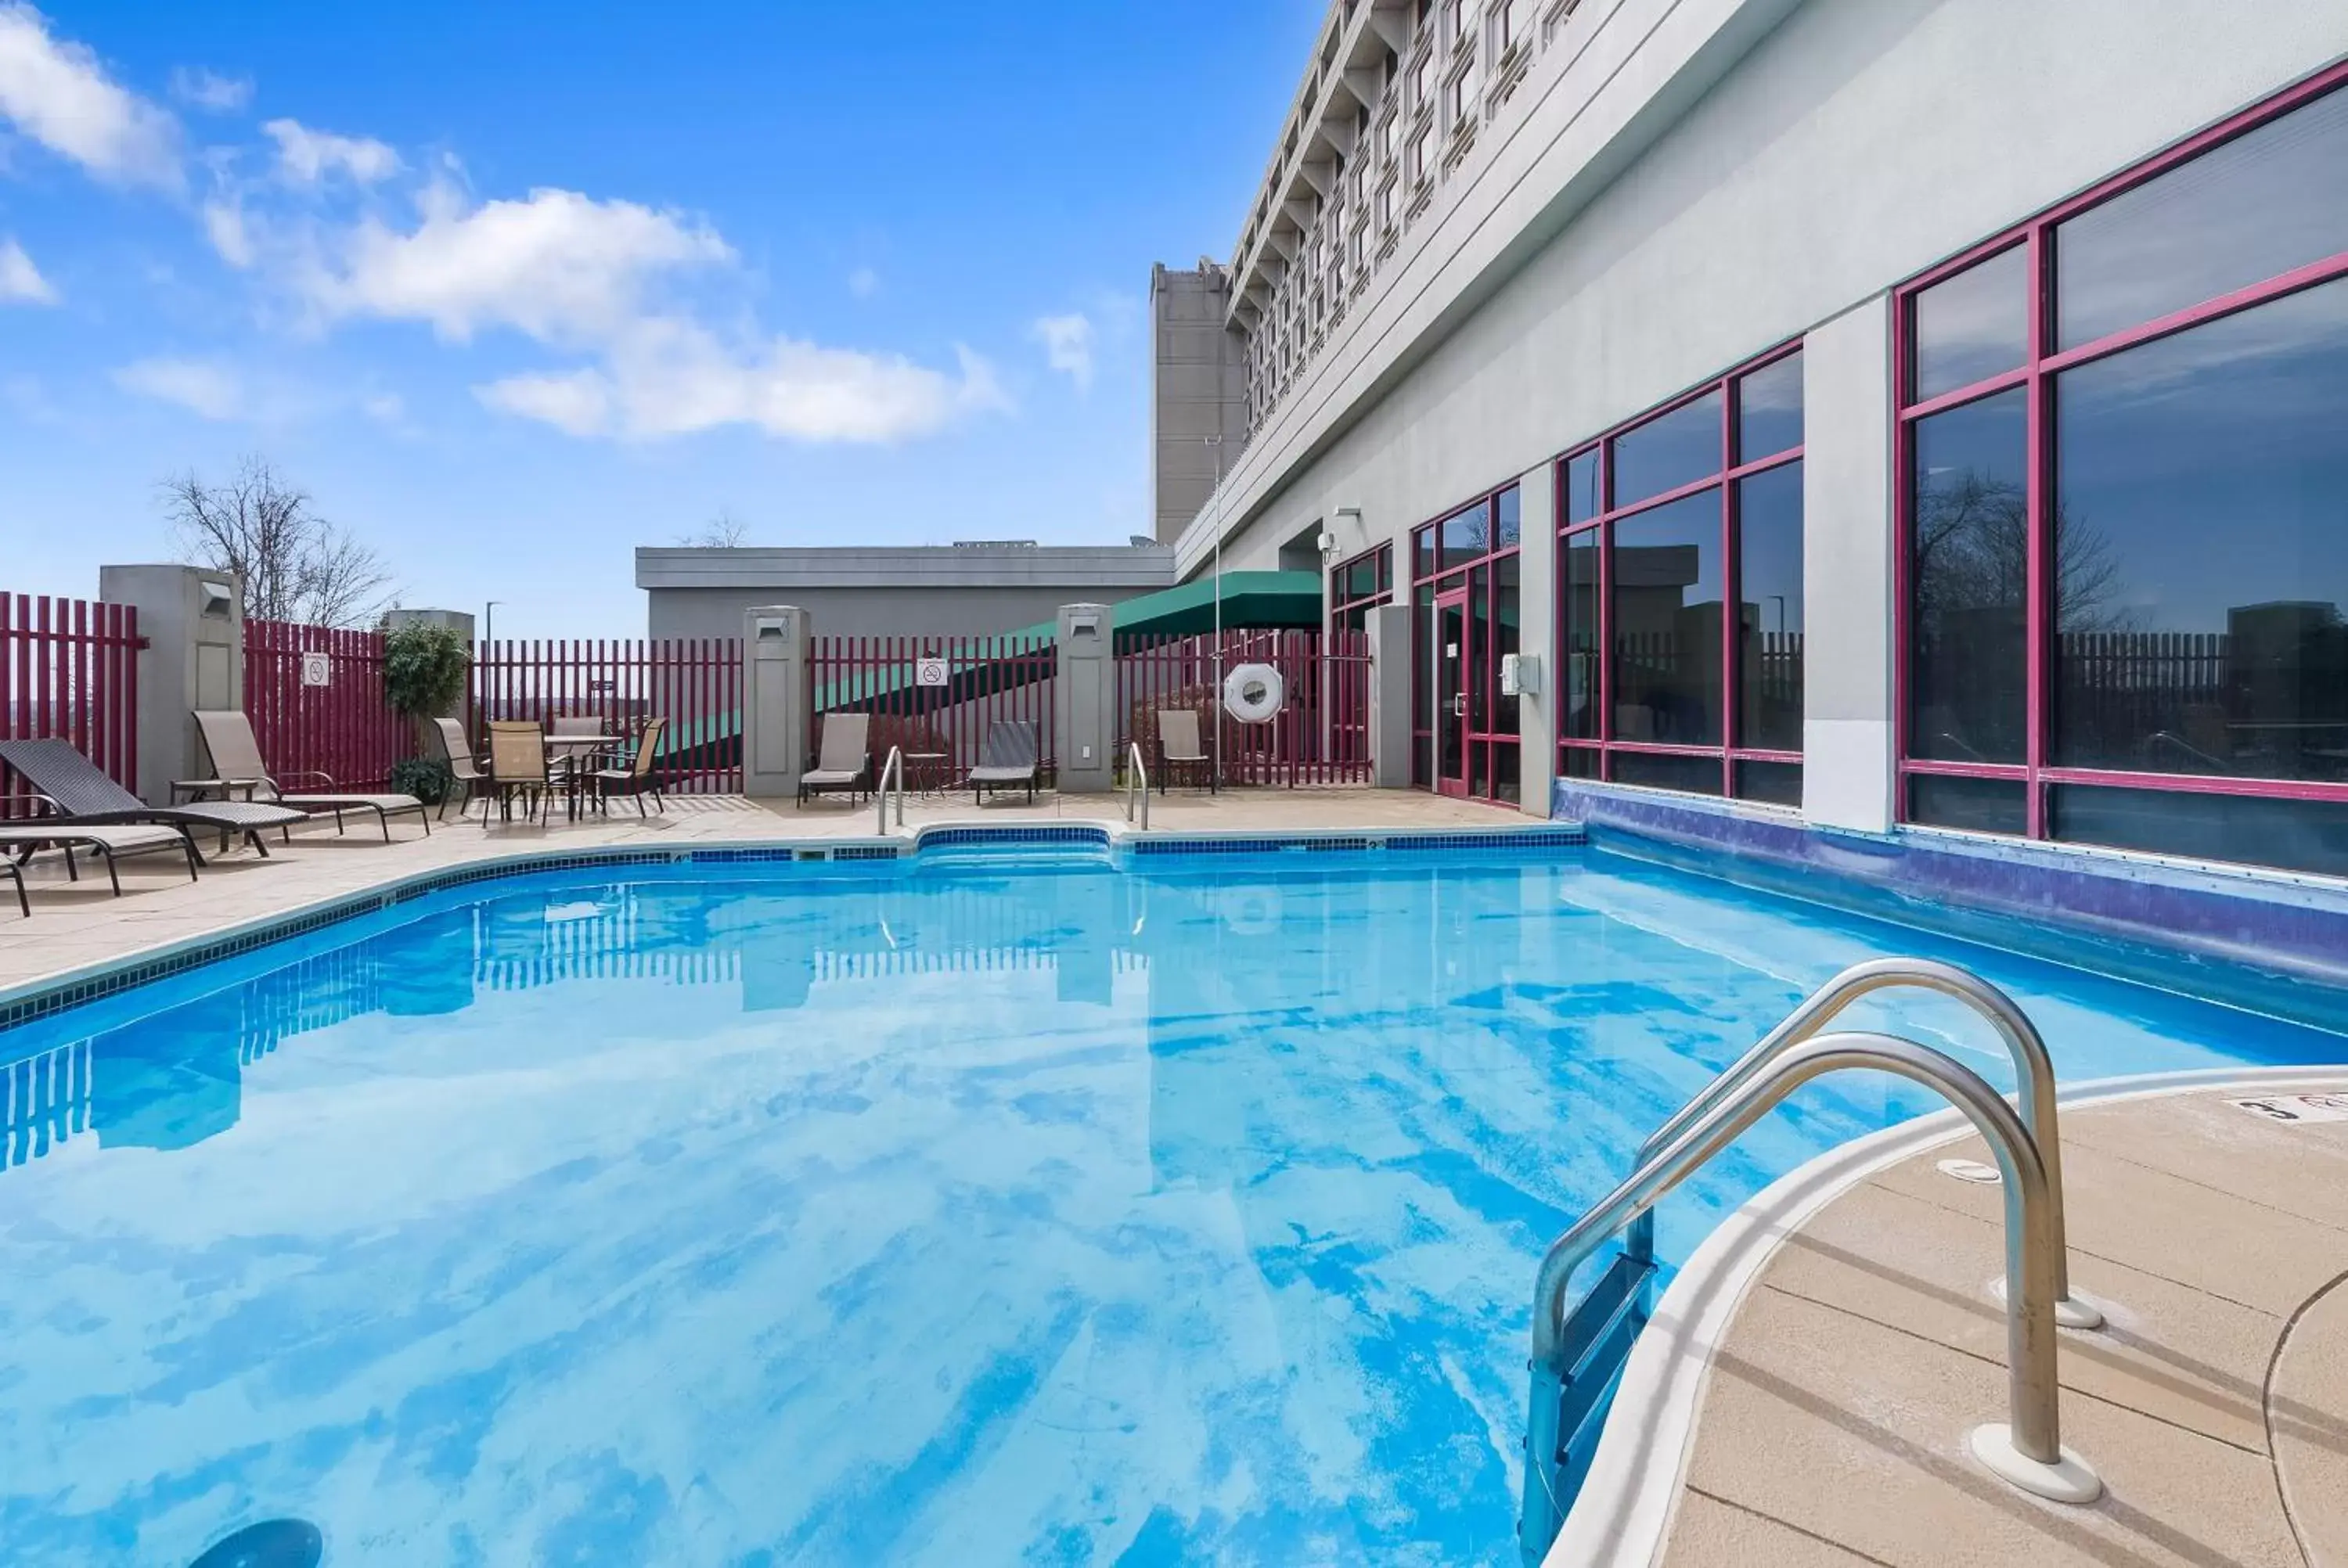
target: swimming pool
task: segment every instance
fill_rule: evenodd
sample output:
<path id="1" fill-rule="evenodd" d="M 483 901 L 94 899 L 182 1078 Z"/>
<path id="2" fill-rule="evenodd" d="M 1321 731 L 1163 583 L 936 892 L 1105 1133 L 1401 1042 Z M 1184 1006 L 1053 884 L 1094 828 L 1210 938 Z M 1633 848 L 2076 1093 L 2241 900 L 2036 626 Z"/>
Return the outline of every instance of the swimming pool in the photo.
<path id="1" fill-rule="evenodd" d="M 316 1522 L 331 1563 L 1513 1563 L 1529 1288 L 1546 1241 L 1624 1171 L 1638 1140 L 1817 983 L 1862 956 L 1912 951 L 1975 966 L 2034 1012 L 2065 1077 L 2348 1058 L 2343 1038 L 1777 898 L 1607 853 L 1437 860 L 1383 854 L 1107 858 L 969 852 L 880 865 L 576 868 L 442 891 L 0 1034 L 9 1112 L 0 1191 L 0 1534 L 14 1563 L 186 1563 L 236 1526 L 285 1515 Z M 1871 1076 L 1810 1088 L 1665 1207 L 1661 1250 L 1680 1257 L 1727 1204 L 1844 1137 L 1933 1106 Z M 1899 1021 L 2006 1083 L 2004 1052 L 1952 1004 L 1910 997 L 1855 1019 Z"/>

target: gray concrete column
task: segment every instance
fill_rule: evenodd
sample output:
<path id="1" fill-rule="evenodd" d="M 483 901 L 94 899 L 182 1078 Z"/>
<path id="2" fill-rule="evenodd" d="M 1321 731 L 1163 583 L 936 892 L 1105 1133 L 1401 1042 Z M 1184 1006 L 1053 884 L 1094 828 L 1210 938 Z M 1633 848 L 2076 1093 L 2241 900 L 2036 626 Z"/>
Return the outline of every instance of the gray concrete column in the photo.
<path id="1" fill-rule="evenodd" d="M 1057 613 L 1054 724 L 1057 787 L 1063 794 L 1105 794 L 1114 790 L 1117 690 L 1112 608 L 1105 604 L 1079 603 L 1061 606 Z"/>
<path id="2" fill-rule="evenodd" d="M 807 766 L 813 698 L 810 646 L 812 620 L 808 610 L 789 605 L 749 608 L 744 614 L 741 740 L 745 794 L 757 798 L 795 796 Z"/>
<path id="3" fill-rule="evenodd" d="M 1877 833 L 1888 831 L 1894 819 L 1894 559 L 1890 310 L 1887 297 L 1879 296 L 1810 331 L 1804 344 L 1805 815 L 1813 823 Z"/>
<path id="4" fill-rule="evenodd" d="M 1520 543 L 1518 619 L 1519 652 L 1534 690 L 1519 699 L 1520 811 L 1546 820 L 1551 812 L 1556 752 L 1554 678 L 1557 643 L 1555 485 L 1551 466 L 1547 463 L 1521 477 L 1519 484 Z"/>
<path id="5" fill-rule="evenodd" d="M 242 710 L 244 700 L 243 620 L 240 579 L 232 573 L 172 564 L 101 567 L 99 599 L 136 607 L 139 631 L 148 645 L 139 652 L 136 732 L 138 767 L 136 792 L 151 805 L 170 803 L 171 781 L 202 778 L 211 771 L 191 714 L 198 710 Z"/>
<path id="6" fill-rule="evenodd" d="M 1409 788 L 1411 781 L 1412 719 L 1410 708 L 1412 687 L 1411 651 L 1412 611 L 1407 604 L 1385 604 L 1367 610 L 1365 625 L 1371 661 L 1369 728 L 1373 783 L 1377 788 Z"/>

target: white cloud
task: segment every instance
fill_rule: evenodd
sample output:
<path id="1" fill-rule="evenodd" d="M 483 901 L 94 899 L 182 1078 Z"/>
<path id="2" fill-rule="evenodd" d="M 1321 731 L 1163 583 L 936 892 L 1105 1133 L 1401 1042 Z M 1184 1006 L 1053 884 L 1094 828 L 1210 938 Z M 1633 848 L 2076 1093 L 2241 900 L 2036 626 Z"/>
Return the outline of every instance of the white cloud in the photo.
<path id="1" fill-rule="evenodd" d="M 288 118 L 268 121 L 262 128 L 278 144 L 280 174 L 291 183 L 314 186 L 338 173 L 362 185 L 378 182 L 400 169 L 402 162 L 391 146 L 371 138 L 354 138 L 309 128 Z"/>
<path id="2" fill-rule="evenodd" d="M 847 282 L 850 293 L 859 299 L 870 299 L 878 294 L 881 287 L 880 276 L 870 266 L 860 266 L 850 272 Z"/>
<path id="3" fill-rule="evenodd" d="M 648 282 L 662 272 L 728 261 L 734 253 L 717 234 L 701 224 L 624 200 L 600 201 L 563 190 L 538 190 L 525 200 L 497 200 L 469 209 L 451 187 L 436 184 L 424 194 L 422 221 L 412 232 L 399 232 L 369 217 L 335 246 L 340 254 L 309 269 L 301 284 L 311 303 L 325 316 L 364 316 L 427 322 L 444 338 L 462 342 L 486 327 L 507 326 L 549 343 L 573 343 L 607 339 L 640 314 Z"/>
<path id="4" fill-rule="evenodd" d="M 812 443 L 889 444 L 933 433 L 965 416 L 1008 406 L 989 364 L 968 349 L 958 350 L 958 369 L 953 374 L 918 364 L 901 356 L 825 347 L 784 336 L 736 354 L 695 323 L 655 319 L 639 323 L 613 346 L 602 367 L 511 377 L 475 389 L 485 405 L 541 421 L 574 436 L 654 439 L 744 425 L 778 437 Z"/>
<path id="5" fill-rule="evenodd" d="M 117 369 L 113 380 L 126 391 L 180 406 L 210 420 L 232 420 L 244 413 L 242 391 L 237 378 L 230 372 L 210 362 L 156 356 Z"/>
<path id="6" fill-rule="evenodd" d="M 19 242 L 12 238 L 0 241 L 0 303 L 56 304 L 59 299 L 57 292 L 38 271 Z"/>
<path id="7" fill-rule="evenodd" d="M 214 200 L 206 203 L 202 210 L 202 220 L 207 237 L 216 252 L 231 265 L 242 269 L 252 266 L 255 259 L 255 246 L 246 225 L 242 210 L 232 202 Z"/>
<path id="8" fill-rule="evenodd" d="M 384 392 L 363 396 L 359 404 L 360 410 L 370 418 L 386 425 L 400 425 L 406 421 L 405 401 L 396 393 Z"/>
<path id="9" fill-rule="evenodd" d="M 1054 370 L 1068 374 L 1079 390 L 1088 390 L 1093 377 L 1094 327 L 1088 317 L 1079 312 L 1067 314 L 1039 318 L 1032 324 L 1031 334 L 1044 345 L 1047 364 Z"/>
<path id="10" fill-rule="evenodd" d="M 114 83 L 87 46 L 53 37 L 42 15 L 22 0 L 0 0 L 0 116 L 26 136 L 105 179 L 176 187 L 180 181 L 177 124 L 166 111 Z"/>
<path id="11" fill-rule="evenodd" d="M 254 84 L 251 77 L 231 77 L 202 67 L 176 67 L 170 77 L 170 96 L 190 107 L 213 113 L 230 113 L 244 108 L 252 97 Z"/>

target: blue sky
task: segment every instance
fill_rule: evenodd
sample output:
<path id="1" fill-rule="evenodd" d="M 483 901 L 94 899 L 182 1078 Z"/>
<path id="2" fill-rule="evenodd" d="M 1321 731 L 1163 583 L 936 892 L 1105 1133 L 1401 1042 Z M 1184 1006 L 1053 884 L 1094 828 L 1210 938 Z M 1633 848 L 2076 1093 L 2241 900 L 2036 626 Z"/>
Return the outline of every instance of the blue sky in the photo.
<path id="1" fill-rule="evenodd" d="M 0 590 L 93 596 L 100 562 L 171 559 L 157 483 L 185 469 L 221 478 L 243 454 L 261 453 L 392 564 L 403 603 L 468 608 L 495 597 L 501 633 L 608 636 L 641 632 L 633 547 L 670 542 L 729 511 L 757 544 L 932 543 L 964 537 L 1112 541 L 1148 528 L 1148 268 L 1228 252 L 1324 9 L 1321 0 L 1200 0 L 1179 13 L 1122 0 L 1044 0 L 1028 5 L 747 4 L 80 5 L 0 0 Z"/>

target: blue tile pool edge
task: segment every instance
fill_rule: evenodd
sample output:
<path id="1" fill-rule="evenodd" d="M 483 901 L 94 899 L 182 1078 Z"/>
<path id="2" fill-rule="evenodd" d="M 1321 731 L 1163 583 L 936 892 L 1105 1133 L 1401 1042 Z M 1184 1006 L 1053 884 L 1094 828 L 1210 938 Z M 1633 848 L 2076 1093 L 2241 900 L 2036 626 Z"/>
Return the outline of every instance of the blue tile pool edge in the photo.
<path id="1" fill-rule="evenodd" d="M 1036 845 L 1067 845 L 1136 856 L 1254 854 L 1286 851 L 1379 853 L 1534 853 L 1581 848 L 1587 837 L 1579 825 L 1556 825 L 1458 831 L 1400 829 L 1247 834 L 1134 834 L 1091 823 L 1034 825 L 933 825 L 905 837 L 697 844 L 690 847 L 520 851 L 458 866 L 409 874 L 356 891 L 103 963 L 0 989 L 0 1033 L 188 970 L 456 886 L 557 871 L 643 866 L 897 862 L 916 858 L 930 848 L 1019 848 Z"/>
<path id="2" fill-rule="evenodd" d="M 1707 1233 L 1657 1300 L 1648 1327 L 1632 1347 L 1588 1472 L 1541 1568 L 1578 1568 L 1592 1563 L 1645 1563 L 1661 1558 L 1712 1367 L 1753 1286 L 1771 1259 L 1824 1207 L 1881 1171 L 1972 1132 L 1953 1108 L 1896 1123 L 1828 1149 L 1761 1190 Z M 2095 1080 L 2061 1089 L 2057 1096 L 2064 1109 L 2238 1087 L 2256 1094 L 2291 1085 L 2341 1087 L 2348 1073 L 2345 1062 L 2331 1066 L 2225 1067 Z M 1985 1407 L 1978 1417 L 1985 1422 L 2003 1418 L 2003 1407 Z"/>
<path id="3" fill-rule="evenodd" d="M 1791 812 L 1616 786 L 1560 780 L 1554 790 L 1557 815 L 1587 829 L 1592 848 L 1648 860 L 1749 888 L 2010 950 L 2013 938 L 2000 925 L 2018 919 L 2034 929 L 2032 955 L 2149 987 L 2337 1030 L 2348 1016 L 2348 887 L 2330 878 L 1909 827 L 1884 835 L 1811 825 Z"/>

